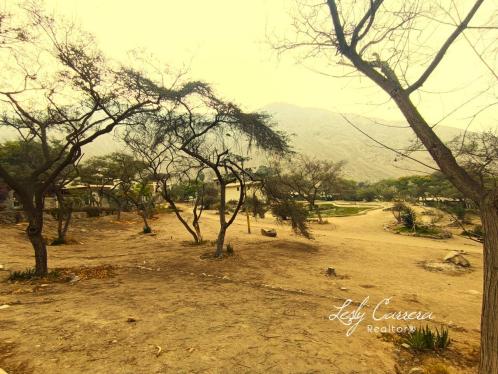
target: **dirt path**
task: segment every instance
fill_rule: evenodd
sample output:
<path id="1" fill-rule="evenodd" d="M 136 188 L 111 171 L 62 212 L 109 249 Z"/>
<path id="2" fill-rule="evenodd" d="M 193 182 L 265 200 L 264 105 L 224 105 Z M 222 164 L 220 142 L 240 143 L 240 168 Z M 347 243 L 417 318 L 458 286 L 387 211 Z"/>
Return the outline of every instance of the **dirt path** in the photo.
<path id="1" fill-rule="evenodd" d="M 236 256 L 222 261 L 202 260 L 199 255 L 212 250 L 211 245 L 193 246 L 185 242 L 190 239 L 172 215 L 164 215 L 151 223 L 157 231 L 155 236 L 139 235 L 140 221 L 129 214 L 124 222 L 114 222 L 110 217 L 78 221 L 71 233 L 72 237 L 83 244 L 50 248 L 50 267 L 116 265 L 115 276 L 99 279 L 85 279 L 74 283 L 22 284 L 0 283 L 0 304 L 10 304 L 9 308 L 0 311 L 0 366 L 10 373 L 352 373 L 393 373 L 395 362 L 403 366 L 403 356 L 394 345 L 367 331 L 368 317 L 351 336 L 346 336 L 347 327 L 327 317 L 348 298 L 361 302 L 367 296 L 371 299 L 365 309 L 367 318 L 376 304 L 385 298 L 393 298 L 384 311 L 417 310 L 432 311 L 437 324 L 449 324 L 454 341 L 452 357 L 458 355 L 458 373 L 473 373 L 474 351 L 477 347 L 481 293 L 481 251 L 478 245 L 459 237 L 441 241 L 395 235 L 383 230 L 383 224 L 391 219 L 390 214 L 378 209 L 359 216 L 329 219 L 329 225 L 313 225 L 315 240 L 309 241 L 291 234 L 289 228 L 278 225 L 269 218 L 252 222 L 253 234 L 246 234 L 245 216 L 239 217 L 229 231 L 228 240 L 235 246 Z M 24 240 L 21 226 L 0 227 L 0 263 L 12 269 L 22 269 L 32 265 L 31 250 Z M 428 271 L 419 266 L 420 261 L 441 259 L 449 249 L 461 249 L 467 252 L 474 271 L 458 276 Z M 209 211 L 202 221 L 205 239 L 215 239 L 217 216 Z M 271 239 L 258 234 L 261 227 L 275 227 L 279 238 Z M 336 269 L 338 277 L 332 279 L 323 275 L 329 265 Z M 131 316 L 137 322 L 126 322 Z"/>

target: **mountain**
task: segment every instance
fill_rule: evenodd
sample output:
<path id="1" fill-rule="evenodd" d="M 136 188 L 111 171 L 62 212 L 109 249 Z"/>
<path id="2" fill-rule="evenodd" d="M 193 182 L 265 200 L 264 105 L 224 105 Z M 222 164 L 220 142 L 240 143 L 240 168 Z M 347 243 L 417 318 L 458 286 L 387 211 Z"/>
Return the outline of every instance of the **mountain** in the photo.
<path id="1" fill-rule="evenodd" d="M 271 114 L 279 129 L 291 134 L 292 145 L 295 151 L 320 159 L 327 159 L 337 161 L 342 160 L 346 161 L 344 176 L 359 181 L 375 181 L 386 178 L 395 178 L 407 175 L 419 174 L 431 170 L 414 161 L 402 157 L 376 143 L 349 124 L 340 114 L 322 109 L 307 108 L 281 103 L 266 105 L 262 110 Z M 349 113 L 346 117 L 357 127 L 374 139 L 396 150 L 402 150 L 413 144 L 416 138 L 412 130 L 408 128 L 406 123 L 396 123 L 370 119 Z M 434 129 L 443 140 L 448 141 L 461 134 L 461 130 L 449 127 L 439 126 Z M 427 164 L 434 165 L 433 161 L 425 151 L 412 152 L 411 156 Z"/>
<path id="2" fill-rule="evenodd" d="M 359 181 L 375 181 L 386 178 L 394 178 L 407 175 L 411 175 L 430 170 L 411 160 L 402 158 L 391 151 L 377 144 L 346 122 L 340 114 L 322 109 L 308 108 L 282 103 L 274 103 L 260 109 L 273 115 L 274 121 L 278 124 L 278 128 L 290 134 L 293 148 L 298 152 L 321 159 L 327 159 L 337 161 L 342 160 L 346 161 L 344 176 Z M 415 139 L 413 132 L 405 123 L 390 123 L 380 120 L 374 120 L 348 113 L 347 118 L 364 132 L 380 142 L 396 149 L 402 150 L 407 148 Z M 83 148 L 85 158 L 97 155 L 102 155 L 123 149 L 123 145 L 116 140 L 114 134 L 106 134 Z M 442 139 L 448 141 L 461 134 L 461 130 L 449 127 L 437 126 L 436 131 Z M 0 141 L 17 138 L 15 131 L 3 128 L 0 132 Z M 434 165 L 429 155 L 425 152 L 414 152 L 411 156 L 416 158 L 428 164 Z M 251 166 L 256 167 L 265 163 L 264 155 L 256 155 Z"/>

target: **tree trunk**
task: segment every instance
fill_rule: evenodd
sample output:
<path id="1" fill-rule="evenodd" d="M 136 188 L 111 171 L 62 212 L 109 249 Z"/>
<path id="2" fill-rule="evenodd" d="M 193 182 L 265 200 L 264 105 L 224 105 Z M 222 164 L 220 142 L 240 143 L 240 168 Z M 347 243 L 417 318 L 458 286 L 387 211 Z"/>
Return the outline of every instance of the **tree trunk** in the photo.
<path id="1" fill-rule="evenodd" d="M 195 230 L 196 235 L 195 242 L 198 244 L 202 243 L 203 239 L 202 240 L 202 235 L 199 223 L 197 219 L 194 219 L 193 226 Z"/>
<path id="2" fill-rule="evenodd" d="M 320 224 L 324 223 L 323 222 L 319 207 L 317 204 L 315 207 L 318 218 Z"/>
<path id="3" fill-rule="evenodd" d="M 61 245 L 64 240 L 63 236 L 64 216 L 63 208 L 59 207 L 58 210 L 57 216 L 58 224 L 57 229 L 58 237 L 55 242 L 60 243 L 61 243 Z"/>
<path id="4" fill-rule="evenodd" d="M 68 230 L 72 215 L 72 207 L 66 205 L 63 197 L 60 191 L 57 191 L 56 193 L 58 204 L 58 237 L 55 242 L 58 244 L 64 244 L 66 240 L 66 235 Z"/>
<path id="5" fill-rule="evenodd" d="M 219 210 L 220 228 L 216 244 L 216 248 L 215 257 L 223 257 L 223 249 L 226 232 L 227 228 L 225 212 L 226 206 L 226 188 L 224 183 L 220 183 L 220 205 Z"/>
<path id="6" fill-rule="evenodd" d="M 141 211 L 142 219 L 143 217 L 144 226 L 143 231 L 144 233 L 148 233 L 152 232 L 152 230 L 148 223 L 147 215 L 148 216 L 146 209 L 144 209 Z"/>
<path id="7" fill-rule="evenodd" d="M 72 207 L 67 207 L 66 210 L 66 215 L 64 225 L 61 232 L 60 231 L 59 236 L 65 244 L 67 232 L 72 218 Z"/>
<path id="8" fill-rule="evenodd" d="M 196 215 L 194 210 L 194 215 L 193 226 L 195 231 L 191 228 L 186 220 L 182 216 L 174 201 L 171 197 L 168 192 L 163 191 L 162 195 L 164 199 L 168 202 L 170 206 L 173 210 L 175 214 L 178 219 L 193 238 L 195 243 L 200 243 L 202 240 L 200 233 L 200 229 Z M 167 188 L 166 186 L 163 188 Z"/>
<path id="9" fill-rule="evenodd" d="M 497 208 L 493 202 L 485 202 L 480 205 L 481 218 L 485 234 L 484 241 L 483 266 L 484 280 L 482 305 L 480 363 L 479 374 L 498 373 L 498 212 Z"/>
<path id="10" fill-rule="evenodd" d="M 217 238 L 216 247 L 215 257 L 219 258 L 223 257 L 223 252 L 225 236 L 226 235 L 227 227 L 226 225 L 221 225 L 220 230 Z"/>
<path id="11" fill-rule="evenodd" d="M 28 220 L 27 235 L 33 247 L 35 254 L 35 272 L 37 276 L 43 277 L 48 274 L 48 259 L 46 245 L 42 235 L 43 227 L 43 208 L 36 207 L 26 212 L 28 216 Z"/>

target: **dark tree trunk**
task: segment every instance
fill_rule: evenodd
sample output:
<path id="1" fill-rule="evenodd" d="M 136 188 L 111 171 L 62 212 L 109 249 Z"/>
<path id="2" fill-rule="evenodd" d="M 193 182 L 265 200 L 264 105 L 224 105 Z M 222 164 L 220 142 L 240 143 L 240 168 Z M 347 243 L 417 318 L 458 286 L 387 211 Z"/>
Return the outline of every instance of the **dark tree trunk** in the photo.
<path id="1" fill-rule="evenodd" d="M 72 207 L 67 207 L 66 210 L 66 215 L 64 225 L 62 229 L 61 236 L 64 242 L 65 242 L 68 230 L 72 217 Z"/>
<path id="2" fill-rule="evenodd" d="M 217 238 L 216 247 L 215 257 L 219 258 L 223 257 L 223 251 L 225 238 L 227 229 L 227 225 L 221 225 L 220 230 Z"/>
<path id="3" fill-rule="evenodd" d="M 226 221 L 226 211 L 225 213 L 226 205 L 226 187 L 223 181 L 220 185 L 220 206 L 219 210 L 220 228 L 219 233 L 217 239 L 216 246 L 215 257 L 223 257 L 223 249 L 226 232 L 228 227 Z"/>
<path id="4" fill-rule="evenodd" d="M 35 207 L 26 211 L 28 219 L 27 235 L 33 247 L 35 254 L 35 271 L 37 276 L 43 277 L 48 274 L 48 260 L 46 244 L 42 235 L 43 227 L 43 211 L 42 207 Z"/>
<path id="5" fill-rule="evenodd" d="M 144 224 L 144 228 L 143 229 L 144 233 L 150 233 L 152 230 L 148 223 L 148 214 L 145 208 L 141 211 L 141 215 L 143 219 Z"/>
<path id="6" fill-rule="evenodd" d="M 483 275 L 484 279 L 482 309 L 481 326 L 481 346 L 480 350 L 481 356 L 479 373 L 483 374 L 492 373 L 498 373 L 498 209 L 493 202 L 485 202 L 481 204 L 481 218 L 485 234 L 484 241 L 484 254 Z"/>
<path id="7" fill-rule="evenodd" d="M 58 237 L 56 241 L 60 244 L 64 244 L 66 242 L 66 238 L 67 232 L 68 231 L 72 216 L 72 209 L 69 207 L 67 207 L 64 209 L 59 210 L 58 217 Z"/>
<path id="8" fill-rule="evenodd" d="M 195 243 L 200 243 L 202 240 L 200 234 L 200 228 L 194 211 L 194 220 L 193 224 L 195 231 L 191 228 L 186 220 L 182 216 L 174 201 L 171 197 L 168 192 L 163 191 L 162 195 L 164 199 L 168 202 L 170 206 L 173 210 L 175 214 L 178 219 L 186 229 L 193 238 Z M 165 185 L 164 188 L 168 188 Z"/>

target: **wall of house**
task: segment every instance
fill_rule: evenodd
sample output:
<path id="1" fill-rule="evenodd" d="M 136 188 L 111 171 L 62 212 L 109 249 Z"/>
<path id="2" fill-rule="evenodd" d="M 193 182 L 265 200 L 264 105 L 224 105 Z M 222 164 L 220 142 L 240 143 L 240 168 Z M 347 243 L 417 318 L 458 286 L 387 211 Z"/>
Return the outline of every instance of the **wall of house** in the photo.
<path id="1" fill-rule="evenodd" d="M 233 200 L 234 200 L 238 201 L 240 194 L 240 186 L 231 184 L 226 186 L 226 200 L 227 202 Z M 248 197 L 252 197 L 255 192 L 256 197 L 261 200 L 265 200 L 266 196 L 262 193 L 261 189 L 257 188 L 257 186 L 247 186 L 246 196 Z"/>

